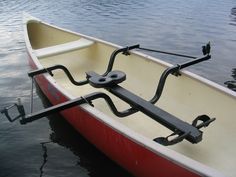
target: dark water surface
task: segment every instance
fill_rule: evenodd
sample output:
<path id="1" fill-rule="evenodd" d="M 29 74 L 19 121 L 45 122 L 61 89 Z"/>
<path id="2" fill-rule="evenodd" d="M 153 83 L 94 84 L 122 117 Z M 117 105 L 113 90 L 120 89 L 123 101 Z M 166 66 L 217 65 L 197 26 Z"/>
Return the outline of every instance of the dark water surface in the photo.
<path id="1" fill-rule="evenodd" d="M 200 50 L 204 43 L 211 41 L 212 47 L 212 60 L 190 68 L 189 70 L 222 85 L 227 81 L 232 90 L 236 90 L 234 86 L 236 73 L 236 0 L 190 0 L 186 1 L 176 0 L 171 1 L 157 0 L 148 0 L 144 1 L 134 0 L 121 1 L 115 0 L 60 0 L 56 1 L 44 0 L 21 1 L 11 0 L 0 0 L 0 108 L 15 102 L 15 97 L 21 97 L 24 105 L 29 105 L 30 81 L 27 76 L 28 67 L 22 30 L 22 12 L 25 11 L 43 20 L 62 27 L 106 40 L 123 46 L 140 43 L 144 47 L 165 50 L 193 55 L 201 55 Z M 85 176 L 129 176 L 129 174 L 109 160 L 79 135 L 57 114 L 48 118 L 23 126 L 16 122 L 11 124 L 4 118 L 0 117 L 0 177 L 14 177 L 22 176 L 26 177 L 43 176 L 47 177 L 52 176 L 66 177 Z M 172 63 L 181 63 L 187 59 L 151 54 Z M 34 93 L 35 97 L 35 109 L 42 109 L 42 100 L 38 97 L 38 93 Z"/>

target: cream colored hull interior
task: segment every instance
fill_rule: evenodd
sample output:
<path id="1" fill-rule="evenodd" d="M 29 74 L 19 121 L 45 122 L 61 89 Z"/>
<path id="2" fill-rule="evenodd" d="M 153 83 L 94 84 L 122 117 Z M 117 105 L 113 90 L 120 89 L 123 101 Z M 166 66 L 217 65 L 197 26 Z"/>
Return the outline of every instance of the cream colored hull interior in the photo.
<path id="1" fill-rule="evenodd" d="M 203 130 L 203 141 L 197 144 L 192 144 L 186 141 L 167 147 L 220 171 L 229 176 L 236 176 L 236 171 L 235 167 L 236 163 L 236 100 L 235 95 L 229 93 L 225 93 L 223 88 L 215 88 L 211 83 L 194 75 L 189 76 L 186 72 L 179 77 L 169 76 L 162 95 L 156 106 L 157 106 L 185 121 L 191 123 L 197 116 L 205 114 L 211 117 L 215 117 L 216 121 Z M 38 58 L 43 67 L 47 67 L 59 64 L 66 66 L 77 81 L 85 80 L 85 72 L 90 71 L 94 71 L 101 74 L 105 72 L 111 53 L 116 49 L 114 46 L 92 39 L 87 39 L 93 42 L 85 47 L 69 50 L 62 53 L 55 52 L 51 55 Z M 152 97 L 156 89 L 161 74 L 167 66 L 159 63 L 159 60 L 155 61 L 134 53 L 129 56 L 118 55 L 115 61 L 113 70 L 120 70 L 126 73 L 127 78 L 121 85 L 127 89 L 148 100 Z M 35 51 L 58 45 L 69 43 L 81 39 L 79 35 L 61 30 L 39 23 L 28 23 L 28 33 L 33 50 Z M 169 135 L 171 132 L 167 129 L 143 114 L 139 113 L 123 118 L 116 117 L 109 109 L 104 101 L 94 101 L 95 108 L 110 116 L 110 118 L 120 122 L 124 125 L 148 138 L 153 139 L 157 137 Z M 62 71 L 54 71 L 54 78 L 58 84 L 74 97 L 82 96 L 99 90 L 89 85 L 79 87 L 72 84 Z M 109 94 L 120 111 L 130 107 L 127 104 L 102 89 L 100 90 Z M 210 63 L 205 63 L 206 67 Z"/>

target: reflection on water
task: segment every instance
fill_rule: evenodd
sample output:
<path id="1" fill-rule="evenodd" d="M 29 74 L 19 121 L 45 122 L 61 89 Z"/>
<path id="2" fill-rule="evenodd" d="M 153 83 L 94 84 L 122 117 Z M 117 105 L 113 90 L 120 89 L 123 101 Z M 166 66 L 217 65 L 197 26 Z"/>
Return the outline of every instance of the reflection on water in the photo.
<path id="1" fill-rule="evenodd" d="M 236 79 L 236 68 L 233 68 L 232 71 L 232 76 L 234 79 L 235 81 Z"/>
<path id="2" fill-rule="evenodd" d="M 231 15 L 232 15 L 236 16 L 236 7 L 233 7 L 231 10 Z"/>
<path id="3" fill-rule="evenodd" d="M 233 68 L 232 71 L 232 75 L 230 76 L 232 76 L 234 80 L 226 81 L 224 84 L 230 89 L 234 91 L 236 91 L 236 68 Z"/>
<path id="4" fill-rule="evenodd" d="M 231 16 L 231 20 L 230 24 L 236 26 L 236 7 L 233 7 L 231 10 L 231 15 L 230 18 Z"/>
<path id="5" fill-rule="evenodd" d="M 49 122 L 50 127 L 52 131 L 50 134 L 50 141 L 43 142 L 41 143 L 42 147 L 42 160 L 43 158 L 42 164 L 40 167 L 40 176 L 47 176 L 46 172 L 48 167 L 50 163 L 52 164 L 56 160 L 61 160 L 63 165 L 67 162 L 63 162 L 66 157 L 62 154 L 57 154 L 57 157 L 54 157 L 53 162 L 51 156 L 55 156 L 47 149 L 51 146 L 57 144 L 67 149 L 71 152 L 77 157 L 76 161 L 74 165 L 69 164 L 66 166 L 70 166 L 71 171 L 73 171 L 72 175 L 79 171 L 81 176 L 86 176 L 97 177 L 104 176 L 121 177 L 119 176 L 126 177 L 132 176 L 122 168 L 118 166 L 94 147 L 85 139 L 80 135 L 79 135 L 77 131 L 58 114 L 51 115 L 53 116 L 48 116 Z M 47 99 L 37 85 L 37 92 L 41 99 L 45 107 L 51 106 Z M 69 174 L 65 175 L 59 175 L 62 176 L 70 176 Z M 60 170 L 65 170 L 62 166 Z M 54 175 L 56 170 L 53 168 Z M 77 169 L 80 167 L 80 170 Z"/>
<path id="6" fill-rule="evenodd" d="M 43 169 L 45 165 L 47 162 L 47 156 L 48 158 L 47 151 L 47 147 L 46 146 L 47 144 L 53 142 L 51 141 L 47 141 L 49 142 L 45 142 L 39 143 L 42 145 L 43 157 L 43 162 L 41 166 L 40 167 L 40 177 L 44 176 L 43 175 L 43 171 L 44 173 Z"/>

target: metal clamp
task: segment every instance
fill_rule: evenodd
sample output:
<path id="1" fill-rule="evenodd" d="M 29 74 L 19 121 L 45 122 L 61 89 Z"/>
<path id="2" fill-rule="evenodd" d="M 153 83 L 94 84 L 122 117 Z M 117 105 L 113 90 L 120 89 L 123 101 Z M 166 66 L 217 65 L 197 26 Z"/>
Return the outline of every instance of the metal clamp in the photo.
<path id="1" fill-rule="evenodd" d="M 154 141 L 165 146 L 173 145 L 178 143 L 182 141 L 187 138 L 187 137 L 190 133 L 191 132 L 181 133 L 181 132 L 177 130 L 177 131 L 173 133 L 166 137 L 158 137 L 154 139 Z M 215 118 L 210 118 L 209 116 L 205 115 L 201 115 L 199 116 L 193 120 L 192 125 L 192 126 L 197 128 L 199 131 L 202 127 L 206 127 L 210 125 L 210 123 L 211 123 L 217 119 Z M 171 138 L 173 139 L 170 138 L 173 137 L 175 138 Z M 197 123 L 200 122 L 202 123 Z M 173 136 L 177 136 L 175 137 Z"/>
<path id="2" fill-rule="evenodd" d="M 16 103 L 12 105 L 6 107 L 0 111 L 1 113 L 5 115 L 10 122 L 13 122 L 20 118 L 24 118 L 25 114 L 25 111 L 23 105 L 22 106 L 20 98 L 17 98 L 18 103 Z M 18 115 L 13 118 L 11 118 L 11 116 L 9 114 L 9 110 L 14 109 L 12 108 L 16 107 L 18 111 L 19 115 Z"/>

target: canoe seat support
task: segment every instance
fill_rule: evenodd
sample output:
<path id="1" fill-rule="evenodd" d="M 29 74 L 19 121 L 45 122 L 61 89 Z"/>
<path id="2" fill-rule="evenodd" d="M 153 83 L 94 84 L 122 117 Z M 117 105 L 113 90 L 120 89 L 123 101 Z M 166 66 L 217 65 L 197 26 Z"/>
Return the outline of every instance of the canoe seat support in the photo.
<path id="1" fill-rule="evenodd" d="M 147 115 L 151 118 L 155 120 L 174 132 L 171 135 L 165 138 L 162 137 L 154 139 L 156 141 L 164 145 L 170 145 L 175 144 L 185 139 L 193 143 L 199 143 L 202 139 L 202 131 L 199 130 L 200 128 L 205 127 L 215 120 L 215 118 L 211 119 L 207 116 L 200 116 L 193 121 L 192 125 L 189 124 L 157 107 L 154 105 L 159 99 L 162 93 L 167 77 L 171 74 L 178 76 L 180 75 L 180 70 L 187 67 L 207 60 L 211 58 L 210 53 L 210 44 L 205 45 L 207 46 L 203 46 L 203 49 L 208 48 L 207 52 L 203 52 L 204 56 L 202 57 L 194 57 L 194 59 L 182 64 L 178 64 L 174 66 L 167 68 L 162 74 L 159 81 L 155 94 L 151 100 L 147 101 L 125 89 L 118 85 L 121 82 L 125 80 L 125 74 L 120 71 L 112 71 L 113 66 L 116 56 L 121 52 L 125 55 L 130 55 L 129 50 L 140 48 L 139 45 L 135 45 L 115 50 L 112 54 L 106 71 L 102 76 L 96 73 L 91 71 L 86 73 L 89 84 L 95 87 L 101 88 L 102 87 L 106 89 L 113 94 L 127 103 L 132 107 L 124 111 L 128 115 L 130 115 L 139 111 L 140 111 Z M 121 73 L 120 76 L 116 74 L 116 78 L 111 78 L 114 72 Z M 170 141 L 169 142 L 168 138 L 175 135 L 179 135 Z M 197 126 L 198 119 L 204 122 L 200 125 L 202 126 Z"/>
<path id="2" fill-rule="evenodd" d="M 26 115 L 23 106 L 19 103 L 1 110 L 1 113 L 5 114 L 9 120 L 14 121 L 21 118 L 20 122 L 23 124 L 36 120 L 53 113 L 57 112 L 79 105 L 87 103 L 91 105 L 93 100 L 101 98 L 105 100 L 112 111 L 116 116 L 121 117 L 125 117 L 134 113 L 140 111 L 161 124 L 172 131 L 174 132 L 169 136 L 165 138 L 160 137 L 153 140 L 164 145 L 172 145 L 177 143 L 185 139 L 192 143 L 199 143 L 202 139 L 202 133 L 199 129 L 208 125 L 216 119 L 211 119 L 207 116 L 200 116 L 193 121 L 192 125 L 157 107 L 150 102 L 145 100 L 126 89 L 118 85 L 120 83 L 126 79 L 125 73 L 118 71 L 112 71 L 106 75 L 108 76 L 103 76 L 98 74 L 94 72 L 87 72 L 87 77 L 88 83 L 95 87 L 100 88 L 104 88 L 113 94 L 127 103 L 132 107 L 124 112 L 119 112 L 110 97 L 104 93 L 100 92 L 91 93 L 91 94 L 69 101 L 53 106 L 37 112 Z M 53 67 L 34 71 L 30 72 L 29 76 L 33 78 L 35 76 L 46 72 L 50 72 L 55 69 L 62 69 L 68 74 L 60 65 Z M 8 110 L 14 106 L 16 106 L 20 115 L 13 119 L 8 115 Z M 174 139 L 169 142 L 168 138 L 174 135 L 178 136 Z M 202 124 L 198 124 L 199 121 L 202 121 Z"/>
<path id="3" fill-rule="evenodd" d="M 173 131 L 173 134 L 165 138 L 160 137 L 153 140 L 164 145 L 172 145 L 180 142 L 185 139 L 192 143 L 199 143 L 202 139 L 202 131 L 198 130 L 202 127 L 208 126 L 211 122 L 216 119 L 211 119 L 206 116 L 200 116 L 194 120 L 192 125 L 188 123 L 181 120 L 167 112 L 157 107 L 151 103 L 145 100 L 125 89 L 114 83 L 105 89 L 107 89 L 110 92 L 129 104 L 134 108 L 133 113 L 140 111 L 161 124 L 167 128 Z M 5 114 L 9 120 L 14 121 L 20 119 L 20 124 L 25 124 L 39 119 L 51 114 L 59 112 L 75 106 L 87 103 L 91 105 L 93 100 L 100 99 L 104 99 L 114 114 L 119 117 L 124 117 L 130 115 L 130 112 L 122 111 L 124 112 L 119 112 L 111 99 L 107 94 L 100 92 L 96 92 L 85 96 L 77 98 L 73 100 L 67 101 L 57 105 L 32 113 L 26 115 L 24 109 L 23 105 L 19 104 L 14 104 L 13 106 L 16 106 L 20 115 L 13 119 L 9 116 L 8 111 L 12 106 L 8 107 L 2 110 L 1 109 L 1 113 Z M 167 138 L 173 135 L 178 135 L 177 138 L 170 141 Z M 197 125 L 198 120 L 204 122 Z"/>
<path id="4" fill-rule="evenodd" d="M 92 71 L 88 72 L 86 72 L 86 76 L 89 83 L 94 87 L 99 88 L 110 87 L 114 85 L 114 84 L 118 84 L 122 82 L 126 79 L 126 74 L 124 72 L 120 71 L 112 71 L 110 72 L 105 76 L 100 75 Z"/>
<path id="5" fill-rule="evenodd" d="M 48 47 L 43 48 L 35 50 L 34 51 L 35 55 L 39 58 L 49 57 L 50 56 L 57 55 L 63 53 L 72 51 L 85 48 L 90 46 L 95 43 L 94 42 L 94 41 L 83 38 L 81 38 L 75 41 L 65 43 Z"/>
<path id="6" fill-rule="evenodd" d="M 133 113 L 140 111 L 161 124 L 172 131 L 173 131 L 173 135 L 178 135 L 178 137 L 168 143 L 168 138 L 160 138 L 166 141 L 157 141 L 161 139 L 156 139 L 156 141 L 164 145 L 170 145 L 175 144 L 185 139 L 193 143 L 199 143 L 202 139 L 202 133 L 199 129 L 205 125 L 209 125 L 214 119 L 206 118 L 208 119 L 197 118 L 192 125 L 186 122 L 185 122 L 171 114 L 157 107 L 150 102 L 145 100 L 126 89 L 118 85 L 115 79 L 112 83 L 112 79 L 109 76 L 113 74 L 113 70 L 105 77 L 94 72 L 87 72 L 87 78 L 90 85 L 97 87 L 102 87 L 119 98 L 127 103 L 132 107 Z M 202 126 L 197 127 L 197 120 L 201 120 L 204 122 Z M 99 79 L 105 79 L 101 81 L 109 80 L 107 84 L 99 81 Z M 124 75 L 121 80 L 117 81 L 118 83 L 124 80 Z"/>
<path id="7" fill-rule="evenodd" d="M 67 68 L 61 65 L 57 65 L 47 68 L 32 71 L 28 74 L 33 80 L 34 76 L 48 72 L 51 76 L 53 70 L 59 69 L 63 70 L 73 84 L 80 86 L 88 83 L 95 88 L 103 88 L 107 90 L 111 93 L 130 105 L 132 107 L 124 111 L 119 112 L 110 97 L 104 93 L 100 92 L 91 93 L 91 94 L 53 106 L 37 112 L 26 115 L 23 107 L 20 103 L 4 108 L 1 113 L 5 114 L 9 121 L 14 121 L 21 118 L 20 122 L 23 124 L 36 120 L 53 113 L 57 112 L 79 105 L 86 103 L 92 105 L 93 100 L 101 98 L 105 100 L 114 114 L 119 117 L 126 117 L 139 111 L 143 113 L 164 126 L 173 132 L 172 134 L 166 137 L 158 137 L 153 140 L 164 145 L 172 145 L 180 142 L 185 139 L 192 143 L 197 143 L 201 141 L 203 132 L 199 128 L 205 127 L 215 120 L 215 118 L 211 118 L 206 115 L 202 115 L 193 120 L 192 124 L 187 123 L 154 105 L 160 97 L 165 84 L 166 79 L 170 73 L 171 74 L 180 75 L 179 70 L 200 62 L 210 59 L 211 57 L 208 52 L 203 57 L 192 60 L 181 65 L 177 65 L 166 69 L 161 76 L 155 95 L 150 101 L 145 100 L 126 89 L 118 85 L 126 79 L 126 74 L 121 71 L 112 71 L 114 61 L 117 54 L 121 52 L 126 55 L 129 55 L 129 50 L 140 47 L 137 45 L 120 49 L 118 49 L 112 53 L 106 72 L 102 76 L 92 71 L 86 73 L 86 80 L 78 82 L 74 80 Z M 7 111 L 13 107 L 16 107 L 20 115 L 12 119 L 9 115 Z M 173 136 L 176 136 L 171 140 L 168 138 Z M 200 120 L 201 124 L 197 124 Z"/>

